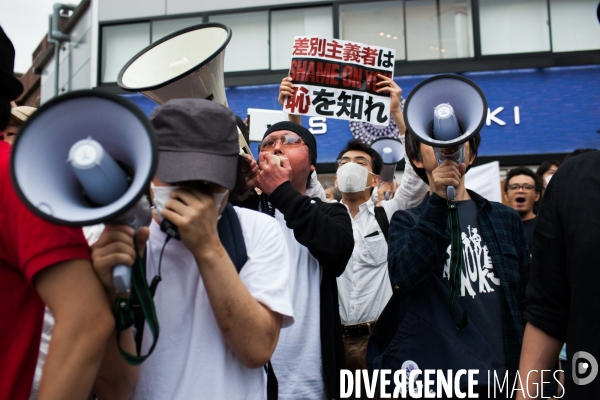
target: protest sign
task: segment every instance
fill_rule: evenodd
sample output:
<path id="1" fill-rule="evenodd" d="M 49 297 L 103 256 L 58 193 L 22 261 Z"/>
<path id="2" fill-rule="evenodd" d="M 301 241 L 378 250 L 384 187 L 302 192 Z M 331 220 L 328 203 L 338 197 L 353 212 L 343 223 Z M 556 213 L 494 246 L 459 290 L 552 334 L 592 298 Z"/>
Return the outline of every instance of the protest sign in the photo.
<path id="1" fill-rule="evenodd" d="M 395 53 L 393 49 L 330 38 L 301 36 L 294 39 L 290 72 L 294 88 L 293 96 L 288 96 L 282 110 L 289 114 L 297 114 L 368 122 L 374 125 L 388 126 L 390 117 L 390 96 L 376 93 L 379 74 L 389 77 L 393 77 Z"/>

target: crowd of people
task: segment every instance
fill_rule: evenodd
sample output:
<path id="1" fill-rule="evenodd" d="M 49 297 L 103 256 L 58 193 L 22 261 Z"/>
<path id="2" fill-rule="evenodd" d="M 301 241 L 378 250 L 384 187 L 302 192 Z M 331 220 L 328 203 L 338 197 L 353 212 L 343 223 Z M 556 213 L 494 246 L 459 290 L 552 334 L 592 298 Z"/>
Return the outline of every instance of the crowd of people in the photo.
<path id="1" fill-rule="evenodd" d="M 402 90 L 391 78 L 380 76 L 377 92 L 390 96 L 390 112 L 406 150 L 406 168 L 400 182 L 381 182 L 382 158 L 371 146 L 353 138 L 338 154 L 334 183 L 321 186 L 316 177 L 317 141 L 296 115 L 267 129 L 260 144 L 258 159 L 239 151 L 238 130 L 241 121 L 230 109 L 205 99 L 173 99 L 156 108 L 149 117 L 157 137 L 159 161 L 149 192 L 153 205 L 152 222 L 137 232 L 125 225 L 105 225 L 88 241 L 80 228 L 59 226 L 40 219 L 21 203 L 11 183 L 9 168 L 11 145 L 21 125 L 36 109 L 12 104 L 23 88 L 13 74 L 14 48 L 0 27 L 0 132 L 0 198 L 2 203 L 0 245 L 0 399 L 340 399 L 342 370 L 372 370 L 423 356 L 426 365 L 462 369 L 480 365 L 490 370 L 507 372 L 508 382 L 519 382 L 497 397 L 522 399 L 547 395 L 574 399 L 596 399 L 600 394 L 600 381 L 581 382 L 599 371 L 594 357 L 600 357 L 599 329 L 595 321 L 600 306 L 594 286 L 600 261 L 593 243 L 600 226 L 600 153 L 587 149 L 572 153 L 562 165 L 554 160 L 543 164 L 537 172 L 523 166 L 508 171 L 503 189 L 509 206 L 492 202 L 465 187 L 465 172 L 474 164 L 482 138 L 477 132 L 464 146 L 464 162 L 437 161 L 432 147 L 420 142 L 406 128 L 402 107 Z M 116 264 L 133 265 L 141 259 L 147 283 L 158 277 L 151 290 L 160 333 L 135 317 L 129 324 L 115 323 L 116 308 L 132 298 L 116 292 L 111 271 Z M 542 370 L 563 370 L 560 385 L 544 387 Z M 487 397 L 493 381 L 481 379 L 474 389 L 481 399 Z M 292 80 L 283 78 L 278 99 L 283 103 L 294 87 Z M 592 369 L 582 379 L 576 360 L 583 356 Z M 150 354 L 140 364 L 123 355 Z M 352 396 L 366 399 L 364 383 Z M 447 186 L 456 187 L 455 200 L 448 199 Z M 558 355 L 566 342 L 566 354 Z"/>

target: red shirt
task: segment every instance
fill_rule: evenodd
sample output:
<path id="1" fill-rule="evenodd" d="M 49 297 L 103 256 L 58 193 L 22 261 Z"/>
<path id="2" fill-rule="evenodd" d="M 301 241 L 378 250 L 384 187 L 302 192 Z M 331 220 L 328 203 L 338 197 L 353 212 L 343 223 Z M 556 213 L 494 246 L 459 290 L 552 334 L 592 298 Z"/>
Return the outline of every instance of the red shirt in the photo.
<path id="1" fill-rule="evenodd" d="M 32 282 L 37 272 L 56 263 L 73 259 L 90 259 L 90 251 L 81 229 L 58 226 L 45 221 L 36 216 L 23 205 L 18 198 L 11 183 L 9 172 L 9 159 L 11 146 L 4 142 L 0 142 L 0 400 L 28 400 L 31 389 L 38 353 L 43 321 L 44 305 L 37 293 Z"/>

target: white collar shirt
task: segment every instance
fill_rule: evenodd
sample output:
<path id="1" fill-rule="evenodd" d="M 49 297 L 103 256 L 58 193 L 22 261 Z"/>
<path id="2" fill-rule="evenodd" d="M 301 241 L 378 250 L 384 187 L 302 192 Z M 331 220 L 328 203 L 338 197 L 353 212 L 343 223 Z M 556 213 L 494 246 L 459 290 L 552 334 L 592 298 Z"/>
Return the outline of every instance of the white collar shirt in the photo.
<path id="1" fill-rule="evenodd" d="M 337 278 L 341 321 L 345 325 L 357 324 L 376 320 L 392 295 L 392 291 L 387 268 L 387 242 L 374 214 L 375 206 L 371 199 L 359 206 L 359 211 L 352 220 L 353 232 L 355 244 L 352 255 L 343 274 Z"/>

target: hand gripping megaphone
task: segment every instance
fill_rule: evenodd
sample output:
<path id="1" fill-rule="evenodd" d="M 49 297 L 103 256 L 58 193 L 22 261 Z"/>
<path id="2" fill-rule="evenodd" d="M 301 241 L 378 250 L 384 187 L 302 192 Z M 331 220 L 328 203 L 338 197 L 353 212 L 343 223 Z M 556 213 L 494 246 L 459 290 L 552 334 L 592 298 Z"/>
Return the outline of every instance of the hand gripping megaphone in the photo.
<path id="1" fill-rule="evenodd" d="M 468 79 L 457 75 L 445 74 L 431 77 L 418 84 L 410 93 L 405 103 L 404 111 L 407 128 L 411 134 L 415 135 L 417 140 L 433 147 L 435 152 L 438 165 L 448 158 L 453 160 L 459 164 L 463 162 L 463 155 L 464 143 L 480 131 L 486 119 L 487 107 L 487 101 L 482 91 L 475 83 Z M 447 187 L 448 200 L 453 200 L 455 196 L 455 187 Z"/>
<path id="2" fill-rule="evenodd" d="M 16 191 L 23 203 L 36 215 L 51 222 L 64 225 L 81 226 L 103 223 L 128 224 L 137 232 L 141 227 L 149 224 L 151 219 L 150 203 L 144 195 L 148 189 L 157 165 L 158 153 L 154 129 L 145 115 L 139 108 L 125 98 L 96 90 L 81 90 L 60 96 L 43 105 L 22 127 L 12 150 L 11 165 L 11 178 Z M 126 266 L 116 266 L 113 270 L 114 283 L 118 293 L 128 293 L 131 279 L 131 270 Z"/>
<path id="3" fill-rule="evenodd" d="M 173 33 L 153 43 L 142 50 L 128 61 L 118 74 L 117 83 L 122 89 L 132 92 L 139 92 L 160 105 L 172 99 L 179 98 L 200 98 L 214 101 L 227 107 L 224 79 L 224 63 L 225 49 L 231 39 L 232 34 L 230 28 L 222 24 L 216 23 L 207 23 L 188 27 Z M 245 150 L 247 154 L 251 154 L 249 147 L 241 132 L 239 132 L 240 147 Z"/>

